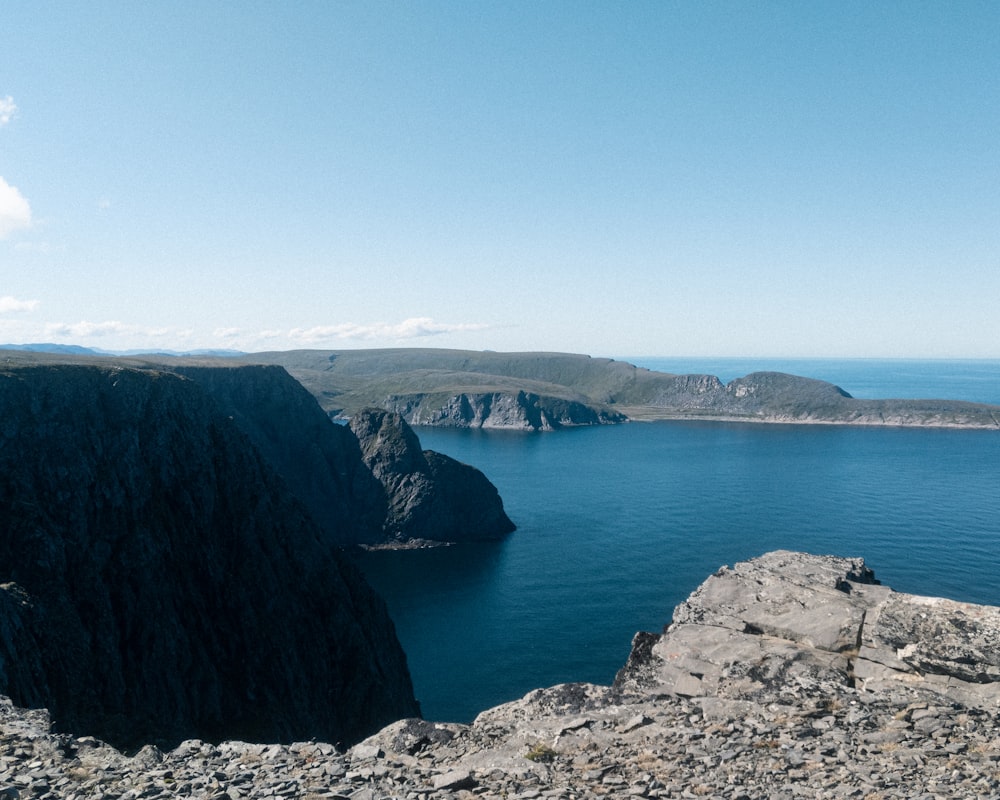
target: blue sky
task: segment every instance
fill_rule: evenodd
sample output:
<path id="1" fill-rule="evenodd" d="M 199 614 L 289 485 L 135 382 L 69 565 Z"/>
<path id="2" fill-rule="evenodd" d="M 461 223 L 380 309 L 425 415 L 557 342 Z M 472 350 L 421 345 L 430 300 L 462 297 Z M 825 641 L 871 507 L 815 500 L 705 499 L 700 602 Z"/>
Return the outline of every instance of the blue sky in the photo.
<path id="1" fill-rule="evenodd" d="M 0 30 L 0 342 L 59 341 L 113 349 L 226 347 L 246 350 L 418 346 L 585 352 L 593 355 L 1000 357 L 1000 4 L 993 2 L 590 2 L 42 3 L 6 0 Z"/>

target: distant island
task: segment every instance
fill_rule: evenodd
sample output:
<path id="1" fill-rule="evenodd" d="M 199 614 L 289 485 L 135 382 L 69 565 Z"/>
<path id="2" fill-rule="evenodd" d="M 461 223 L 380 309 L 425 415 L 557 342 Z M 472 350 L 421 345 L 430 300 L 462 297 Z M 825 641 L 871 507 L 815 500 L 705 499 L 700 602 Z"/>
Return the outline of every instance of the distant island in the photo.
<path id="1" fill-rule="evenodd" d="M 399 348 L 359 350 L 298 350 L 221 356 L 192 354 L 179 357 L 163 354 L 119 356 L 118 361 L 139 366 L 172 365 L 270 364 L 282 366 L 312 394 L 329 416 L 343 421 L 372 406 L 396 413 L 412 425 L 539 431 L 568 427 L 659 420 L 717 420 L 722 421 L 1000 429 L 1000 406 L 949 399 L 858 399 L 832 383 L 776 372 L 755 372 L 724 384 L 716 375 L 662 373 L 617 360 L 576 354 L 537 352 L 512 353 L 442 349 Z"/>

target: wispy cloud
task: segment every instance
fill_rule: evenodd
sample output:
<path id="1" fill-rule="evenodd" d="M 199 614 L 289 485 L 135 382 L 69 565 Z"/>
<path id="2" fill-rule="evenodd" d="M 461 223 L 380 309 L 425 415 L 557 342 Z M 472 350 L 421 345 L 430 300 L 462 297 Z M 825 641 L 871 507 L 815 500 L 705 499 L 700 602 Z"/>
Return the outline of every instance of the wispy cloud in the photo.
<path id="1" fill-rule="evenodd" d="M 7 97 L 0 98 L 0 127 L 8 124 L 15 115 L 17 111 L 17 107 L 10 95 L 5 96 Z"/>
<path id="2" fill-rule="evenodd" d="M 242 330 L 237 327 L 227 327 L 225 328 L 217 328 L 213 331 L 213 335 L 217 338 L 222 339 L 234 339 L 239 338 L 242 334 Z"/>
<path id="3" fill-rule="evenodd" d="M 76 323 L 50 323 L 46 325 L 46 332 L 49 336 L 83 338 L 126 335 L 154 338 L 160 338 L 176 334 L 168 328 L 153 328 L 117 321 L 107 321 L 99 322 L 81 321 Z"/>
<path id="4" fill-rule="evenodd" d="M 0 239 L 4 238 L 10 233 L 17 230 L 30 227 L 32 222 L 30 205 L 17 188 L 9 184 L 0 176 Z"/>
<path id="5" fill-rule="evenodd" d="M 304 343 L 311 344 L 333 339 L 374 340 L 398 340 L 429 337 L 448 333 L 481 330 L 489 326 L 479 323 L 441 323 L 427 317 L 420 317 L 407 319 L 395 324 L 386 323 L 360 324 L 348 322 L 335 325 L 319 326 L 292 329 L 288 335 L 290 339 Z"/>
<path id="6" fill-rule="evenodd" d="M 0 313 L 23 312 L 33 311 L 38 305 L 40 301 L 34 300 L 21 300 L 12 296 L 0 296 Z"/>

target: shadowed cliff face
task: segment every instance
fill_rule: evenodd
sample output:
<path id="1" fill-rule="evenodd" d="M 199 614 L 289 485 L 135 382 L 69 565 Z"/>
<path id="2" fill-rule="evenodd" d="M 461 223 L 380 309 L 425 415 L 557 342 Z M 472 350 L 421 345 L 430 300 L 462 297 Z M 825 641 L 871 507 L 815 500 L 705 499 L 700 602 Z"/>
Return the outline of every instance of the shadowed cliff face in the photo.
<path id="1" fill-rule="evenodd" d="M 307 390 L 279 366 L 244 367 L 175 367 L 171 369 L 198 383 L 251 440 L 334 542 L 343 545 L 373 545 L 417 539 L 449 542 L 500 538 L 514 529 L 495 487 L 479 470 L 432 451 L 422 451 L 416 434 L 399 415 L 368 409 L 354 416 L 349 427 L 333 424 Z"/>
<path id="2" fill-rule="evenodd" d="M 385 490 L 363 461 L 357 439 L 346 426 L 333 424 L 311 395 L 281 367 L 196 367 L 172 366 L 171 370 L 196 382 L 243 431 L 334 542 L 343 546 L 374 543 L 382 539 L 387 506 Z"/>
<path id="3" fill-rule="evenodd" d="M 232 420 L 196 383 L 171 374 L 117 368 L 58 365 L 0 370 L 0 690 L 22 706 L 49 706 L 59 730 L 93 734 L 124 747 L 154 740 L 170 744 L 191 737 L 211 739 L 354 741 L 393 719 L 418 713 L 404 658 L 384 606 Z M 356 476 L 344 467 L 344 491 L 350 494 Z"/>
<path id="4" fill-rule="evenodd" d="M 399 415 L 376 409 L 366 409 L 355 415 L 350 422 L 350 429 L 357 437 L 365 463 L 384 487 L 389 502 L 384 533 L 392 540 L 427 540 L 445 542 L 468 540 L 498 539 L 515 529 L 507 516 L 497 490 L 479 470 L 433 451 L 422 451 L 417 436 Z"/>

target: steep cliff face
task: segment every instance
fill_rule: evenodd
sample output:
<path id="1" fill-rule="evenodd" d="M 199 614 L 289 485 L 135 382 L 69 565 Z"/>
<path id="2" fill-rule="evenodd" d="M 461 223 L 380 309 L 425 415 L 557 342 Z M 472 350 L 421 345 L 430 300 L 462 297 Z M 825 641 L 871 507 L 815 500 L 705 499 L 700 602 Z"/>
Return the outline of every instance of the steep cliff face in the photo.
<path id="1" fill-rule="evenodd" d="M 391 720 L 418 712 L 404 657 L 383 603 L 335 548 L 230 417 L 195 383 L 173 374 L 105 367 L 54 365 L 0 370 L 0 690 L 22 706 L 48 706 L 59 729 L 92 734 L 124 747 L 148 741 L 173 743 L 189 737 L 214 739 L 354 741 Z"/>
<path id="2" fill-rule="evenodd" d="M 433 452 L 422 451 L 417 436 L 400 416 L 363 410 L 346 426 L 333 424 L 307 390 L 279 366 L 173 367 L 173 371 L 198 383 L 239 426 L 336 543 L 343 545 L 375 545 L 417 539 L 444 542 L 499 538 L 515 528 L 504 511 L 497 490 L 480 471 Z"/>
<path id="3" fill-rule="evenodd" d="M 625 421 L 623 415 L 577 401 L 521 391 L 497 391 L 493 392 L 464 392 L 450 395 L 426 394 L 393 395 L 386 399 L 385 408 L 399 414 L 410 424 L 470 428 L 497 428 L 538 431 L 568 427 L 607 424 Z"/>
<path id="4" fill-rule="evenodd" d="M 377 409 L 367 409 L 355 415 L 350 422 L 350 429 L 357 436 L 364 461 L 384 488 L 388 503 L 385 531 L 387 538 L 398 541 L 417 540 L 449 542 L 500 538 L 515 528 L 506 514 L 497 490 L 479 470 L 433 451 L 422 451 L 417 437 L 400 415 Z"/>
<path id="5" fill-rule="evenodd" d="M 357 437 L 345 426 L 333 424 L 309 392 L 282 368 L 275 366 L 253 366 L 243 367 L 171 366 L 171 370 L 194 381 L 214 399 L 224 413 L 231 417 L 283 479 L 333 541 L 343 545 L 375 543 L 383 537 L 383 526 L 388 508 L 385 490 L 363 461 Z"/>

